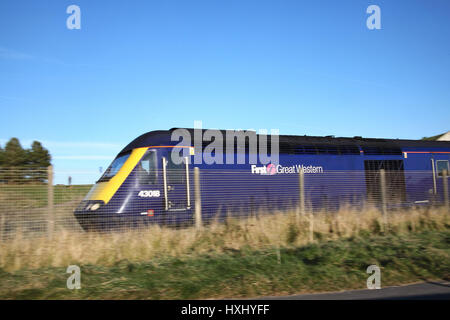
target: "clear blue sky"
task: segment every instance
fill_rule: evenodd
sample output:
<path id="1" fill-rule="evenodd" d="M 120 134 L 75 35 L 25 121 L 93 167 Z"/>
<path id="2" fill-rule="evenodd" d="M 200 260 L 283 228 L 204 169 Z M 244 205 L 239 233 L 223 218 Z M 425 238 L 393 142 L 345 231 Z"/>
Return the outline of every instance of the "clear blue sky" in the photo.
<path id="1" fill-rule="evenodd" d="M 191 0 L 187 1 L 34 1 L 2 0 L 0 4 L 0 106 L 1 110 L 0 145 L 12 137 L 18 137 L 26 148 L 33 139 L 41 140 L 52 153 L 56 170 L 61 172 L 57 182 L 65 182 L 70 172 L 87 172 L 74 175 L 74 183 L 87 182 L 99 176 L 98 167 L 105 168 L 120 149 L 138 135 L 151 130 L 193 126 L 193 120 L 202 120 L 204 128 L 279 129 L 281 134 L 356 136 L 416 139 L 450 130 L 450 0 L 360 1 Z M 76 3 L 81 9 L 81 30 L 66 29 L 66 7 Z M 366 9 L 371 3 L 381 7 L 381 30 L 368 30 Z"/>

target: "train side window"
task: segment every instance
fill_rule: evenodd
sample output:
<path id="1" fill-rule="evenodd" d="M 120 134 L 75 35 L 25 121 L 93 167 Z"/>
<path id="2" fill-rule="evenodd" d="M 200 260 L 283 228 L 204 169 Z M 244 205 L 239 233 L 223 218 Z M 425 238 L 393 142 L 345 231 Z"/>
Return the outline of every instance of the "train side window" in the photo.
<path id="1" fill-rule="evenodd" d="M 138 165 L 138 170 L 139 180 L 140 184 L 153 184 L 157 183 L 158 170 L 157 169 L 157 156 L 155 150 L 150 150 L 143 157 Z"/>
<path id="2" fill-rule="evenodd" d="M 180 164 L 176 164 L 172 161 L 171 156 L 168 157 L 167 168 L 167 175 L 168 183 L 171 184 L 184 184 L 185 182 L 185 164 L 184 162 Z"/>
<path id="3" fill-rule="evenodd" d="M 447 175 L 450 175 L 449 165 L 449 161 L 447 160 L 437 160 L 436 163 L 436 168 L 438 176 L 443 176 L 443 171 L 446 170 L 447 170 Z"/>

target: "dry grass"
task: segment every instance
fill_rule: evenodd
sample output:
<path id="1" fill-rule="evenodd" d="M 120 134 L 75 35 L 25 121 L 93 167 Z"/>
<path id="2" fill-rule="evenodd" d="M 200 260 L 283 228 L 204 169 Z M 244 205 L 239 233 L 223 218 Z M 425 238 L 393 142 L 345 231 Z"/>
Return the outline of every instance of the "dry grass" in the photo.
<path id="1" fill-rule="evenodd" d="M 176 229 L 154 226 L 144 230 L 105 234 L 68 231 L 59 231 L 51 241 L 45 237 L 27 238 L 18 233 L 15 238 L 3 241 L 0 248 L 0 268 L 10 272 L 25 268 L 30 269 L 45 267 L 63 267 L 73 264 L 85 265 L 90 264 L 109 266 L 122 260 L 135 261 L 146 261 L 167 256 L 180 256 L 213 252 L 222 252 L 247 248 L 257 249 L 271 247 L 276 248 L 290 246 L 300 246 L 310 242 L 310 215 L 297 217 L 293 212 L 279 212 L 273 215 L 261 215 L 243 220 L 230 219 L 223 223 L 213 223 L 201 230 L 195 230 L 194 228 Z M 381 213 L 375 209 L 368 208 L 362 211 L 357 211 L 347 208 L 335 213 L 318 212 L 313 215 L 313 233 L 314 241 L 324 241 L 366 235 L 391 233 L 396 234 L 427 230 L 445 230 L 449 228 L 449 211 L 443 208 L 411 209 L 389 213 L 386 228 Z"/>

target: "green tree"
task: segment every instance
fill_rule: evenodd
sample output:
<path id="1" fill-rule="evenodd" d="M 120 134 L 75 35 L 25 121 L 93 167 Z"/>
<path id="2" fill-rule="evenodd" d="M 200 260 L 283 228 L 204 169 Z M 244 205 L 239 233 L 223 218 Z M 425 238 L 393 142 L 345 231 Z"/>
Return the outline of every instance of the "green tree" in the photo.
<path id="1" fill-rule="evenodd" d="M 0 168 L 3 167 L 4 151 L 2 147 L 1 146 L 0 144 Z"/>
<path id="2" fill-rule="evenodd" d="M 29 179 L 33 182 L 45 182 L 46 178 L 46 169 L 51 163 L 51 157 L 48 150 L 43 147 L 41 143 L 37 141 L 33 141 L 31 149 L 27 150 L 26 160 L 29 171 L 29 175 L 28 173 Z"/>
<path id="3" fill-rule="evenodd" d="M 3 155 L 4 159 L 3 161 L 5 167 L 21 167 L 25 165 L 27 160 L 26 157 L 26 152 L 22 147 L 18 139 L 16 138 L 11 138 L 7 143 L 5 147 Z"/>
<path id="4" fill-rule="evenodd" d="M 32 167 L 40 168 L 44 168 L 48 167 L 51 163 L 51 157 L 48 150 L 43 147 L 41 143 L 37 141 L 33 141 L 32 145 L 30 150 L 27 151 L 28 155 L 27 157 L 28 165 Z"/>
<path id="5" fill-rule="evenodd" d="M 4 164 L 4 149 L 3 149 L 0 144 L 0 183 L 4 182 L 4 168 L 3 170 Z"/>
<path id="6" fill-rule="evenodd" d="M 19 183 L 25 181 L 25 172 L 22 168 L 26 165 L 26 151 L 22 147 L 18 139 L 16 138 L 11 138 L 7 143 L 3 152 L 3 165 L 5 168 L 2 173 L 2 178 L 9 183 Z"/>
<path id="7" fill-rule="evenodd" d="M 34 140 L 30 149 L 23 149 L 18 139 L 16 138 L 11 138 L 6 144 L 4 149 L 0 148 L 0 182 L 5 181 L 9 183 L 40 182 L 45 182 L 47 178 L 46 168 L 51 164 L 51 157 L 48 150 L 43 147 L 41 143 Z"/>

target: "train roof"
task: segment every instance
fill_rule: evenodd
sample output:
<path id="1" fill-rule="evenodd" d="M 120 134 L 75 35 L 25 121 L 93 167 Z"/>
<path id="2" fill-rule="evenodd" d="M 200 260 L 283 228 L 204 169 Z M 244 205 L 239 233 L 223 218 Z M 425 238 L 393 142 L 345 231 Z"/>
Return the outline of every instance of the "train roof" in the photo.
<path id="1" fill-rule="evenodd" d="M 394 139 L 368 138 L 357 137 L 311 136 L 279 135 L 279 139 L 280 153 L 309 154 L 331 153 L 332 154 L 358 154 L 363 151 L 366 154 L 401 154 L 402 150 L 407 149 L 450 149 L 450 141 L 437 141 Z M 187 130 L 193 138 L 194 136 L 194 129 L 190 128 L 174 128 L 167 130 L 159 130 L 146 133 L 138 137 L 128 144 L 120 153 L 129 151 L 135 148 L 153 146 L 171 146 L 179 143 L 176 141 L 171 141 L 172 132 L 178 129 Z M 262 135 L 258 134 L 254 131 L 244 131 L 247 133 L 256 135 L 257 139 L 264 136 L 270 146 L 270 135 Z M 209 130 L 221 132 L 225 143 L 227 130 L 209 129 Z M 208 129 L 202 129 L 202 137 L 204 132 Z M 209 144 L 209 141 L 205 141 L 204 144 Z"/>

